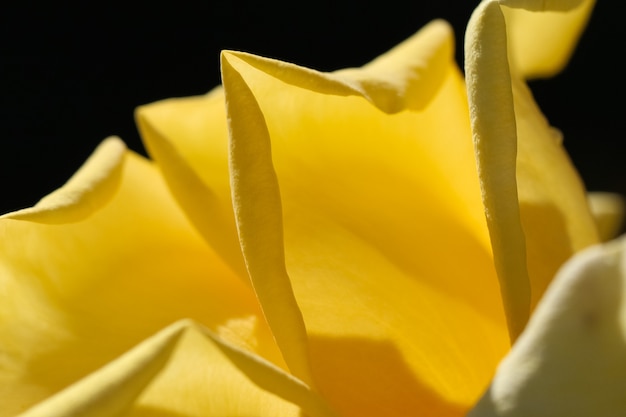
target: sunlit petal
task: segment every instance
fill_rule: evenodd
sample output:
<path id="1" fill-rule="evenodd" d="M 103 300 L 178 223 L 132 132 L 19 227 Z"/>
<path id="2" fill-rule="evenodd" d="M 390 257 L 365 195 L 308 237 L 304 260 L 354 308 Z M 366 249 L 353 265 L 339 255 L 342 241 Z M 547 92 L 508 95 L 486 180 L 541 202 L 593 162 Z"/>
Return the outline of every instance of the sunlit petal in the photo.
<path id="1" fill-rule="evenodd" d="M 66 223 L 67 206 L 61 205 L 56 219 L 54 209 L 46 214 L 46 223 L 7 217 L 0 220 L 0 367 L 0 411 L 5 414 L 16 413 L 62 389 L 108 362 L 169 323 L 184 318 L 191 318 L 209 327 L 234 343 L 257 352 L 280 366 L 284 365 L 252 290 L 228 269 L 196 233 L 173 201 L 157 170 L 151 163 L 130 152 L 125 152 L 113 173 L 119 176 L 115 194 L 107 199 L 78 198 L 79 204 L 85 203 L 89 213 L 83 220 Z M 85 189 L 89 195 L 100 195 L 99 186 L 109 187 L 108 179 L 95 183 L 80 173 L 89 172 L 102 160 L 97 154 L 79 171 L 80 177 L 71 179 L 72 189 Z M 79 187 L 83 180 L 94 187 Z M 100 202 L 101 206 L 93 207 L 94 200 Z"/>
<path id="2" fill-rule="evenodd" d="M 122 414 L 132 416 L 164 415 L 207 416 L 230 416 L 269 415 L 292 416 L 300 415 L 300 408 L 311 417 L 333 417 L 332 412 L 326 408 L 323 402 L 302 383 L 264 360 L 225 342 L 205 328 L 189 321 L 182 321 L 169 326 L 97 371 L 26 412 L 23 417 L 82 415 L 99 416 L 117 416 Z M 278 399 L 276 395 L 288 399 L 291 403 Z M 272 394 L 262 388 L 272 390 Z"/>
<path id="3" fill-rule="evenodd" d="M 517 146 L 517 132 L 510 73 L 507 60 L 506 32 L 504 20 L 498 3 L 487 1 L 480 4 L 471 17 L 466 34 L 465 48 L 466 76 L 474 142 L 485 211 L 490 232 L 496 266 L 511 339 L 515 340 L 523 329 L 529 317 L 531 291 L 526 262 L 526 242 L 520 219 L 520 210 L 518 202 L 516 166 Z"/>
<path id="4" fill-rule="evenodd" d="M 508 68 L 507 28 L 498 1 L 485 1 L 476 9 L 468 26 L 466 41 L 466 73 L 474 138 L 485 207 L 491 234 L 495 260 L 513 339 L 521 332 L 530 312 L 537 303 L 559 267 L 576 252 L 598 241 L 597 229 L 590 214 L 583 185 L 562 146 L 560 133 L 549 125 L 535 103 L 529 90 L 517 72 Z"/>
<path id="5" fill-rule="evenodd" d="M 493 368 L 509 346 L 492 259 L 471 146 L 467 105 L 461 76 L 450 58 L 443 83 L 422 112 L 404 111 L 390 116 L 368 103 L 369 98 L 319 93 L 317 89 L 284 80 L 284 64 L 228 52 L 222 58 L 229 66 L 224 80 L 228 100 L 234 73 L 241 77 L 232 92 L 242 107 L 230 118 L 238 132 L 233 134 L 232 153 L 248 153 L 246 168 L 252 170 L 245 189 L 248 200 L 280 195 L 280 207 L 248 203 L 248 210 L 256 211 L 257 221 L 241 223 L 240 232 L 257 236 L 262 253 L 273 254 L 284 249 L 288 275 L 306 326 L 315 385 L 343 416 L 408 415 L 429 412 L 444 416 L 460 416 L 490 379 Z M 241 182 L 242 168 L 235 167 L 233 183 Z M 244 196 L 242 184 L 233 187 L 235 195 Z M 268 234 L 284 233 L 284 241 Z"/>

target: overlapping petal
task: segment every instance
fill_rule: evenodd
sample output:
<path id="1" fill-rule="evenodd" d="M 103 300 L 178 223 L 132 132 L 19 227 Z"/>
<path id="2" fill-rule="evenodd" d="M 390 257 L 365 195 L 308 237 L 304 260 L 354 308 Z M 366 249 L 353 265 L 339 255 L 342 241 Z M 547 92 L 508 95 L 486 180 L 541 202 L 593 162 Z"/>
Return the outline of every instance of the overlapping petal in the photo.
<path id="1" fill-rule="evenodd" d="M 474 417 L 515 417 L 530 416 L 545 417 L 622 416 L 626 407 L 626 355 L 626 308 L 624 287 L 626 283 L 626 242 L 623 238 L 610 243 L 593 247 L 576 256 L 562 268 L 537 308 L 525 331 L 499 368 L 490 388 L 469 416 Z"/>
<path id="2" fill-rule="evenodd" d="M 224 53 L 222 63 L 227 100 L 230 88 L 240 97 L 247 90 L 248 107 L 228 108 L 231 123 L 255 128 L 231 130 L 232 163 L 235 204 L 252 202 L 251 194 L 280 194 L 282 210 L 270 210 L 259 204 L 246 206 L 262 221 L 239 224 L 244 247 L 248 235 L 257 236 L 259 245 L 271 225 L 283 229 L 287 271 L 307 330 L 312 370 L 316 386 L 341 415 L 417 414 L 426 410 L 444 415 L 459 415 L 484 387 L 508 343 L 477 182 L 462 79 L 450 56 L 442 85 L 422 112 L 405 111 L 389 116 L 360 96 L 344 96 L 343 91 L 319 93 L 313 73 L 303 69 L 304 86 L 298 86 L 294 75 L 285 83 L 283 65 L 237 53 Z M 238 178 L 248 166 L 236 163 L 242 148 L 257 149 L 255 164 L 268 173 L 275 172 L 277 181 L 257 176 L 257 183 L 240 187 Z M 450 33 L 441 33 L 439 43 L 449 42 Z M 273 237 L 264 244 L 284 246 Z M 262 250 L 271 253 L 278 249 L 270 246 Z M 270 257 L 266 262 L 280 262 L 280 258 Z"/>
<path id="3" fill-rule="evenodd" d="M 63 188 L 56 195 L 37 206 L 37 211 L 45 213 L 45 223 L 19 214 L 6 216 L 0 220 L 0 323 L 0 399 L 0 410 L 3 415 L 12 415 L 59 391 L 102 366 L 160 329 L 179 319 L 191 318 L 211 328 L 225 339 L 267 358 L 279 366 L 284 365 L 252 290 L 215 255 L 193 229 L 173 201 L 158 171 L 151 163 L 128 151 L 120 152 L 121 141 L 111 138 L 67 185 L 72 198 L 65 198 Z M 90 164 L 101 165 L 102 161 L 108 161 L 115 178 L 110 181 L 98 176 L 103 172 Z M 90 194 L 84 198 L 73 193 L 78 189 Z M 72 215 L 68 218 L 67 213 L 82 213 L 79 221 Z M 111 181 L 117 184 L 111 195 Z M 91 198 L 101 194 L 108 198 Z M 57 205 L 58 200 L 70 203 Z"/>
<path id="4" fill-rule="evenodd" d="M 558 268 L 572 255 L 610 233 L 619 205 L 595 198 L 593 222 L 581 182 L 561 146 L 559 132 L 549 127 L 522 78 L 555 73 L 564 65 L 593 5 L 593 0 L 483 1 L 468 27 L 467 66 L 469 105 L 463 80 L 452 59 L 452 37 L 449 25 L 437 20 L 399 46 L 365 66 L 325 73 L 245 53 L 222 53 L 223 86 L 205 96 L 163 101 L 137 110 L 139 128 L 157 167 L 125 149 L 119 140 L 109 138 L 69 183 L 34 207 L 0 218 L 0 391 L 0 412 L 11 416 L 47 398 L 26 416 L 78 414 L 151 416 L 252 414 L 296 416 L 462 415 L 486 387 L 497 364 L 520 333 Z M 582 256 L 565 269 L 475 411 L 477 416 L 512 416 L 533 414 L 526 404 L 539 404 L 547 415 L 584 415 L 621 406 L 623 317 L 619 287 L 624 279 L 623 242 Z M 578 410 L 565 401 L 565 392 L 583 392 L 609 372 L 617 389 L 582 399 Z M 574 372 L 563 371 L 571 359 L 591 353 L 600 358 Z M 567 385 L 558 401 L 548 405 L 546 383 Z"/>
<path id="5" fill-rule="evenodd" d="M 303 412 L 312 417 L 334 417 L 323 401 L 304 384 L 268 362 L 225 341 L 204 327 L 188 320 L 183 320 L 169 326 L 75 384 L 24 413 L 23 417 L 51 417 L 72 415 L 107 416 L 172 416 L 176 415 L 195 416 L 233 416 L 265 415 L 298 416 Z M 269 393 L 269 389 L 284 399 Z"/>
<path id="6" fill-rule="evenodd" d="M 497 1 L 484 1 L 475 11 L 469 24 L 466 39 L 466 73 L 474 139 L 483 195 L 504 302 L 513 340 L 522 331 L 529 315 L 559 267 L 576 252 L 598 241 L 597 230 L 587 204 L 584 187 L 561 145 L 560 134 L 549 125 L 537 107 L 516 66 L 509 67 L 507 37 L 509 30 Z M 516 2 L 526 4 L 532 7 L 534 2 Z"/>

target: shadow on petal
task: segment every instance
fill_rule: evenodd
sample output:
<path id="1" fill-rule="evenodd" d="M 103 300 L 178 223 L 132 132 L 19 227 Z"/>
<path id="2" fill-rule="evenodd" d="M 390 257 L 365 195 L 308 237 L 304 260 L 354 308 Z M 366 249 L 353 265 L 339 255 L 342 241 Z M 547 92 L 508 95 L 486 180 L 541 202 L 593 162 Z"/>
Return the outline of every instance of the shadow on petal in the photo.
<path id="1" fill-rule="evenodd" d="M 357 338 L 339 338 L 312 336 L 310 340 L 312 367 L 319 390 L 340 415 L 346 417 L 357 417 L 392 415 L 430 415 L 444 417 L 463 416 L 468 407 L 450 402 L 415 377 L 397 349 L 391 343 Z"/>
<path id="2" fill-rule="evenodd" d="M 531 287 L 531 311 L 533 311 L 560 267 L 575 253 L 562 212 L 552 204 L 522 202 L 520 204 L 520 215 L 523 229 L 526 240 L 527 262 Z"/>

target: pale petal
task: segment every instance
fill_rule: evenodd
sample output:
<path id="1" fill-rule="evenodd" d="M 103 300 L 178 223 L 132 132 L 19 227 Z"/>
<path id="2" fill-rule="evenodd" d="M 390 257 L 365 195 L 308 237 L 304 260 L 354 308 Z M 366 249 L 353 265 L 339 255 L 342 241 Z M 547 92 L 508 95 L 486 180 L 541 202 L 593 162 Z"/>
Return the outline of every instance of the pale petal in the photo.
<path id="1" fill-rule="evenodd" d="M 242 100 L 230 117 L 233 124 L 233 158 L 247 158 L 245 168 L 236 166 L 233 190 L 262 221 L 241 222 L 240 234 L 255 238 L 283 278 L 281 252 L 284 248 L 288 275 L 307 330 L 312 370 L 316 386 L 342 416 L 415 415 L 428 412 L 443 416 L 460 416 L 485 386 L 495 366 L 509 347 L 476 174 L 463 81 L 450 58 L 443 83 L 422 112 L 405 111 L 390 116 L 368 103 L 368 98 L 326 94 L 284 81 L 284 65 L 238 53 L 223 54 L 226 95 Z M 272 208 L 266 203 L 248 204 L 272 195 Z"/>
<path id="2" fill-rule="evenodd" d="M 508 7 L 503 8 L 507 23 L 508 38 L 510 47 L 509 56 L 513 67 L 524 77 L 545 77 L 553 75 L 564 68 L 573 52 L 580 36 L 586 25 L 596 0 L 501 0 L 500 3 Z"/>
<path id="3" fill-rule="evenodd" d="M 208 326 L 233 342 L 259 353 L 280 366 L 284 365 L 252 290 L 229 270 L 191 227 L 173 200 L 154 166 L 134 153 L 126 152 L 114 173 L 119 176 L 117 189 L 108 200 L 78 197 L 76 201 L 90 205 L 71 209 L 91 213 L 82 220 L 65 223 L 67 206 L 61 205 L 58 211 L 48 210 L 45 223 L 7 218 L 0 219 L 0 374 L 0 414 L 12 415 L 49 396 L 88 374 L 171 322 L 184 318 L 192 318 Z M 100 195 L 99 187 L 110 187 L 107 178 L 92 187 L 79 187 L 83 179 L 92 185 L 91 177 L 81 173 L 95 171 L 100 157 L 96 154 L 70 183 L 92 195 Z M 93 206 L 93 201 L 99 201 L 101 206 Z"/>
<path id="4" fill-rule="evenodd" d="M 490 388 L 469 416 L 474 417 L 586 417 L 591 416 L 614 417 L 626 415 L 626 305 L 626 240 L 621 239 L 601 246 L 596 246 L 576 256 L 563 267 L 540 303 L 527 328 L 505 360 L 501 364 Z"/>

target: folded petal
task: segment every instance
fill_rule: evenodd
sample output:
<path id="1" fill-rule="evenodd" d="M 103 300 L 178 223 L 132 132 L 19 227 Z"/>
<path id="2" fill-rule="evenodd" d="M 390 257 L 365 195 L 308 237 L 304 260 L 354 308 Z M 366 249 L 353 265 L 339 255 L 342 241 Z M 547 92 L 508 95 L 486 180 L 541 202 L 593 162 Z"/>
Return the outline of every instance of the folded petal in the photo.
<path id="1" fill-rule="evenodd" d="M 106 142 L 69 183 L 55 194 L 54 201 L 64 201 L 66 189 L 78 207 L 61 204 L 46 211 L 45 224 L 34 218 L 7 215 L 0 220 L 0 384 L 0 414 L 13 415 L 57 392 L 100 367 L 154 332 L 179 319 L 191 318 L 207 326 L 233 343 L 260 354 L 280 366 L 284 365 L 252 290 L 215 255 L 190 225 L 172 198 L 158 171 L 152 164 L 131 152 L 125 151 L 111 171 L 117 183 L 113 195 L 106 198 L 90 197 L 110 193 L 110 179 L 95 180 L 84 172 L 99 172 L 100 162 L 118 154 L 119 147 Z M 87 213 L 82 220 L 67 216 L 67 211 Z M 74 195 L 74 190 L 85 190 L 88 196 Z"/>
<path id="2" fill-rule="evenodd" d="M 73 222 L 83 220 L 108 202 L 116 192 L 120 182 L 123 163 L 123 157 L 126 149 L 125 145 L 119 138 L 111 137 L 104 141 L 93 154 L 89 160 L 64 186 L 40 200 L 36 206 L 3 215 L 3 218 L 19 219 L 45 223 L 58 223 Z"/>
<path id="3" fill-rule="evenodd" d="M 428 412 L 444 416 L 460 416 L 483 389 L 496 363 L 509 347 L 480 195 L 470 136 L 467 104 L 462 79 L 450 57 L 442 84 L 421 112 L 404 111 L 389 115 L 377 108 L 367 95 L 353 96 L 331 89 L 321 91 L 314 76 L 299 84 L 285 75 L 287 65 L 243 53 L 223 53 L 224 84 L 231 127 L 231 156 L 233 160 L 233 191 L 236 205 L 251 211 L 238 225 L 245 251 L 246 240 L 255 241 L 257 272 L 250 269 L 253 282 L 285 277 L 280 253 L 284 247 L 286 271 L 305 324 L 314 384 L 342 416 L 415 415 Z M 264 261 L 278 272 L 272 276 L 256 276 Z M 403 74 L 403 60 L 397 60 L 397 74 Z M 368 84 L 377 84 L 377 74 L 372 74 Z M 365 80 L 367 72 L 353 77 Z"/>
<path id="4" fill-rule="evenodd" d="M 562 268 L 537 308 L 527 327 L 510 353 L 500 366 L 490 388 L 469 416 L 474 417 L 515 417 L 520 416 L 552 417 L 621 416 L 626 414 L 626 304 L 626 240 L 622 239 L 600 246 L 596 246 L 576 256 Z"/>
<path id="5" fill-rule="evenodd" d="M 324 73 L 284 62 L 240 52 L 230 52 L 251 66 L 265 72 L 271 72 L 273 76 L 288 84 L 325 94 L 345 96 L 354 95 L 364 97 L 381 110 L 388 113 L 394 113 L 407 109 L 421 109 L 425 107 L 440 87 L 445 78 L 446 70 L 453 55 L 453 41 L 452 30 L 446 21 L 435 20 L 420 30 L 419 35 L 412 37 L 359 69 L 344 69 L 330 73 Z"/>
<path id="6" fill-rule="evenodd" d="M 217 88 L 205 96 L 173 99 L 166 100 L 139 107 L 136 112 L 137 124 L 147 149 L 158 165 L 173 195 L 194 226 L 218 255 L 247 283 L 247 274 L 238 241 L 231 201 L 228 172 L 226 118 L 222 88 Z"/>
<path id="7" fill-rule="evenodd" d="M 580 36 L 586 25 L 596 0 L 554 0 L 550 1 L 528 0 L 501 0 L 500 4 L 507 6 L 503 8 L 507 23 L 508 41 L 510 49 L 509 57 L 513 66 L 524 78 L 537 77 L 547 77 L 559 72 L 564 68 L 573 52 Z"/>
<path id="8" fill-rule="evenodd" d="M 490 230 L 495 260 L 513 340 L 519 334 L 532 311 L 559 267 L 576 252 L 598 241 L 597 229 L 590 214 L 583 185 L 561 144 L 560 132 L 549 126 L 519 74 L 509 68 L 506 42 L 507 30 L 500 6 L 497 2 L 485 1 L 476 9 L 468 26 L 466 41 L 466 76 L 473 130 L 484 202 Z"/>
<path id="9" fill-rule="evenodd" d="M 516 172 L 517 141 L 516 118 L 511 87 L 511 77 L 507 60 L 506 36 L 504 20 L 498 2 L 486 1 L 480 4 L 472 15 L 466 33 L 465 48 L 466 78 L 474 143 L 484 205 L 493 248 L 494 260 L 497 271 L 511 339 L 514 341 L 524 328 L 530 313 L 531 287 L 527 270 L 526 241 L 520 219 Z"/>
<path id="10" fill-rule="evenodd" d="M 305 385 L 259 357 L 242 350 L 222 340 L 207 329 L 186 319 L 168 326 L 95 372 L 21 415 L 25 417 L 81 415 L 114 416 L 122 415 L 137 416 L 170 414 L 190 416 L 247 416 L 251 415 L 296 416 L 304 412 L 313 417 L 333 417 L 332 413 L 316 395 Z"/>

